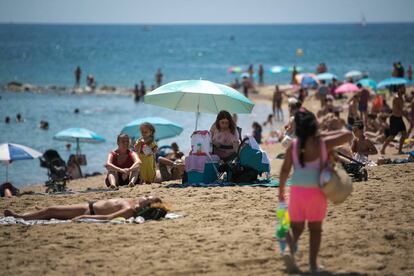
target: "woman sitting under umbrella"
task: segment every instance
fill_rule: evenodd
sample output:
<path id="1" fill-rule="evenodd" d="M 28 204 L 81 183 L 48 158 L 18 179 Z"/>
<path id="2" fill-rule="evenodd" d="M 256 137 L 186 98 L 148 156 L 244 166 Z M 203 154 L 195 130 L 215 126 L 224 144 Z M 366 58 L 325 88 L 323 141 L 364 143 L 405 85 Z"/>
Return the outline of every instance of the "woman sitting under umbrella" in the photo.
<path id="1" fill-rule="evenodd" d="M 125 185 L 134 186 L 138 179 L 139 173 L 139 167 L 141 162 L 136 153 L 130 150 L 130 140 L 128 134 L 119 134 L 117 140 L 118 148 L 110 153 L 107 160 L 106 167 L 108 171 L 107 177 L 105 181 L 107 186 L 113 189 L 119 186 Z"/>
<path id="2" fill-rule="evenodd" d="M 213 146 L 213 153 L 219 156 L 222 160 L 226 162 L 231 160 L 237 155 L 237 151 L 239 146 L 239 134 L 235 122 L 234 122 L 230 113 L 222 110 L 218 114 L 215 122 L 212 126 L 210 130 Z"/>

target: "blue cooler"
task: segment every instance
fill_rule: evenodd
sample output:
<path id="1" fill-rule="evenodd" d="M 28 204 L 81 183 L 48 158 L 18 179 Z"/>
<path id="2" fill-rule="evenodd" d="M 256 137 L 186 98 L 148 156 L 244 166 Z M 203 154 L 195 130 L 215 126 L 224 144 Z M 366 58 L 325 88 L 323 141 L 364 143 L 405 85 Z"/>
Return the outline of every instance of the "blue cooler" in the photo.
<path id="1" fill-rule="evenodd" d="M 195 171 L 191 171 L 187 172 L 188 176 L 188 183 L 191 184 L 197 184 L 201 183 L 206 184 L 213 183 L 217 180 L 218 174 L 217 176 L 218 163 L 206 163 L 204 166 L 204 173 L 202 173 Z"/>

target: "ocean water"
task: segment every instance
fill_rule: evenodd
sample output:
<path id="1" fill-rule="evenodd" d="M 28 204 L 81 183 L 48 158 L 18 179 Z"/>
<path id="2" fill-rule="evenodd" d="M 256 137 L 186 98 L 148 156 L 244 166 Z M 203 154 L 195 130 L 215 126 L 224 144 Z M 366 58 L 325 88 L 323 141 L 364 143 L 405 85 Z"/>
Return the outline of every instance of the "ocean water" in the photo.
<path id="1" fill-rule="evenodd" d="M 325 62 L 331 72 L 341 76 L 351 70 L 368 71 L 371 78 L 379 80 L 390 76 L 393 61 L 401 61 L 405 66 L 414 63 L 414 24 L 368 24 L 365 28 L 358 25 L 204 25 L 158 25 L 152 26 L 130 25 L 30 25 L 0 24 L 0 85 L 15 81 L 44 86 L 53 85 L 73 87 L 74 81 L 73 71 L 78 64 L 82 67 L 82 86 L 87 74 L 93 74 L 99 85 L 110 85 L 131 87 L 143 79 L 148 87 L 154 83 L 154 74 L 157 68 L 161 68 L 164 74 L 164 82 L 186 79 L 205 79 L 223 83 L 232 81 L 236 76 L 226 72 L 229 66 L 241 66 L 245 68 L 250 64 L 263 64 L 267 70 L 274 65 L 290 66 L 294 64 L 304 67 L 306 71 L 314 71 L 318 63 Z M 103 166 L 108 152 L 115 147 L 115 137 L 125 124 L 139 117 L 163 116 L 184 126 L 186 130 L 177 138 L 159 142 L 163 145 L 177 140 L 185 151 L 189 146 L 189 136 L 194 128 L 195 114 L 167 110 L 139 103 L 135 104 L 130 97 L 110 95 L 74 95 L 50 93 L 38 94 L 28 92 L 16 93 L 0 91 L 0 143 L 11 142 L 27 145 L 41 151 L 51 148 L 57 149 L 66 161 L 69 154 L 64 147 L 65 143 L 51 139 L 56 132 L 69 127 L 85 127 L 93 130 L 107 139 L 106 143 L 94 145 L 82 144 L 81 148 L 88 158 L 88 166 L 82 168 L 85 173 L 104 171 Z M 13 162 L 9 168 L 9 180 L 18 185 L 23 185 L 42 182 L 46 179 L 46 170 L 40 168 L 38 160 Z M 249 133 L 253 121 L 263 122 L 270 109 L 268 105 L 259 105 L 255 107 L 256 114 L 240 116 L 239 124 Z M 265 83 L 289 82 L 290 74 L 271 74 L 266 71 Z M 27 120 L 19 125 L 14 121 L 9 125 L 4 124 L 4 117 L 10 115 L 13 119 L 19 111 Z M 199 128 L 209 128 L 216 116 L 203 114 Z M 47 120 L 51 126 L 48 131 L 40 130 L 37 126 L 40 120 Z M 303 49 L 305 55 L 299 58 L 294 54 L 297 48 Z M 0 181 L 5 180 L 5 168 L 0 165 Z M 74 108 L 80 108 L 80 114 L 73 114 Z"/>
<path id="2" fill-rule="evenodd" d="M 74 82 L 73 71 L 78 64 L 83 68 L 83 84 L 87 74 L 93 74 L 100 85 L 106 84 L 131 87 L 142 79 L 149 86 L 154 83 L 154 74 L 157 68 L 161 68 L 164 73 L 166 82 L 184 79 L 206 79 L 219 82 L 229 82 L 235 77 L 227 73 L 228 66 L 245 66 L 262 63 L 266 68 L 276 65 L 290 66 L 294 64 L 302 66 L 308 71 L 314 71 L 318 63 L 325 62 L 328 66 L 329 71 L 340 76 L 351 70 L 359 70 L 368 71 L 373 79 L 379 80 L 389 76 L 392 69 L 392 62 L 399 61 L 406 65 L 414 63 L 414 24 L 369 24 L 365 27 L 355 24 L 339 25 L 206 25 L 202 26 L 186 25 L 160 25 L 152 26 L 130 25 L 24 25 L 0 24 L 0 84 L 13 80 L 43 85 L 49 84 L 71 86 Z M 266 73 L 265 80 L 269 82 L 285 82 L 289 80 L 289 74 L 272 75 Z M 297 48 L 303 49 L 305 55 L 299 58 L 294 54 Z"/>

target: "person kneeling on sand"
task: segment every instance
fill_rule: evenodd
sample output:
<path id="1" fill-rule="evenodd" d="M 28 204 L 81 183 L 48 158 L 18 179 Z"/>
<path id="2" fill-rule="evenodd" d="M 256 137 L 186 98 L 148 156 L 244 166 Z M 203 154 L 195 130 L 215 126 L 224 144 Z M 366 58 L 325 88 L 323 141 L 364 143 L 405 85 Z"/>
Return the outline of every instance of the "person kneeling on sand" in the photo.
<path id="1" fill-rule="evenodd" d="M 119 198 L 95 201 L 70 205 L 59 205 L 41 208 L 37 211 L 22 214 L 18 214 L 10 210 L 4 210 L 4 216 L 10 216 L 27 220 L 36 220 L 59 219 L 64 220 L 69 219 L 73 220 L 84 219 L 111 220 L 118 217 L 122 217 L 126 219 L 133 217 L 141 216 L 147 219 L 158 219 L 165 216 L 169 209 L 160 198 L 151 196 L 146 196 L 137 199 L 125 198 Z"/>
<path id="2" fill-rule="evenodd" d="M 108 156 L 107 162 L 105 166 L 108 171 L 107 177 L 105 181 L 106 185 L 111 188 L 114 189 L 119 186 L 125 185 L 134 186 L 138 179 L 139 173 L 139 169 L 141 162 L 137 155 L 134 151 L 130 150 L 130 140 L 127 134 L 119 134 L 117 140 L 118 148 L 110 153 Z"/>

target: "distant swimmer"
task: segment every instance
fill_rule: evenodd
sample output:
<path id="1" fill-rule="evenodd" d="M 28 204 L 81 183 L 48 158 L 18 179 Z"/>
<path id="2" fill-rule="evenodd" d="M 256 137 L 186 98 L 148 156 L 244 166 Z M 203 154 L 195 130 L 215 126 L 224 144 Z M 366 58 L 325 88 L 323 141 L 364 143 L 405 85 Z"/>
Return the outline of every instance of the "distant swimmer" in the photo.
<path id="1" fill-rule="evenodd" d="M 44 130 L 48 130 L 49 128 L 49 123 L 46 121 L 41 120 L 39 124 L 39 128 Z"/>
<path id="2" fill-rule="evenodd" d="M 11 117 L 7 116 L 5 118 L 5 123 L 8 124 L 10 123 L 10 118 Z"/>
<path id="3" fill-rule="evenodd" d="M 79 109 L 77 108 L 75 108 L 74 111 L 75 114 L 78 114 L 79 113 Z"/>
<path id="4" fill-rule="evenodd" d="M 17 123 L 24 122 L 24 120 L 20 113 L 19 112 L 16 116 L 16 121 L 19 122 Z"/>

